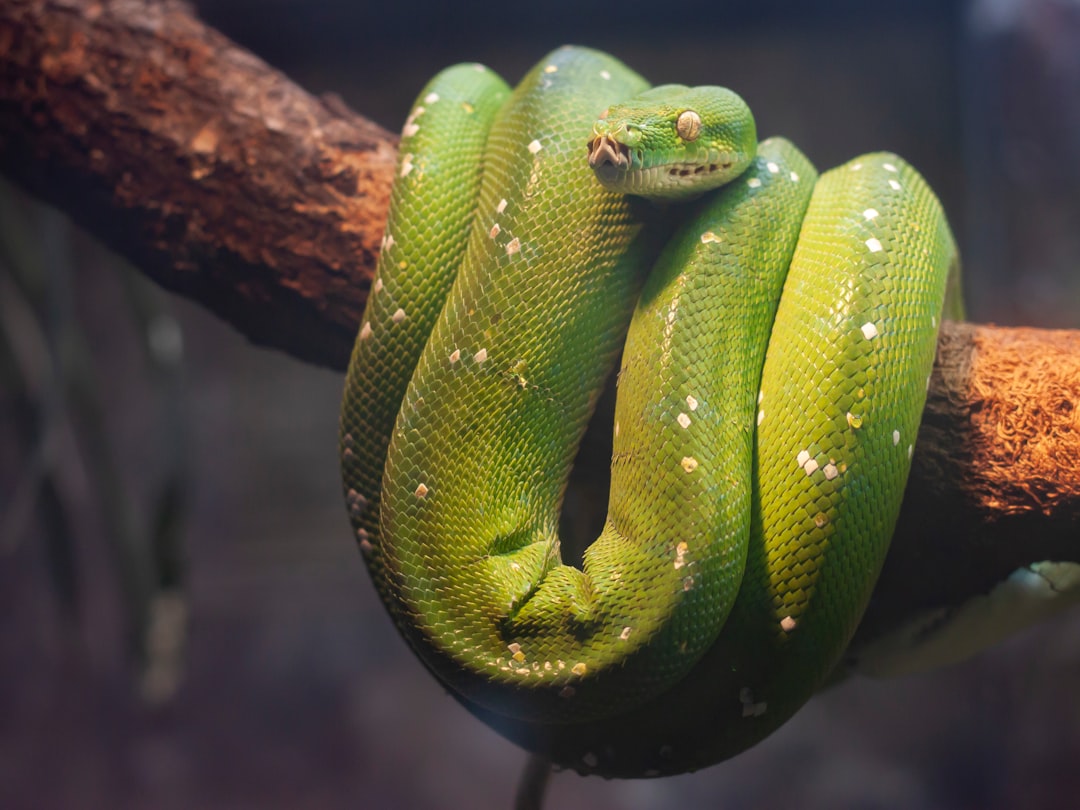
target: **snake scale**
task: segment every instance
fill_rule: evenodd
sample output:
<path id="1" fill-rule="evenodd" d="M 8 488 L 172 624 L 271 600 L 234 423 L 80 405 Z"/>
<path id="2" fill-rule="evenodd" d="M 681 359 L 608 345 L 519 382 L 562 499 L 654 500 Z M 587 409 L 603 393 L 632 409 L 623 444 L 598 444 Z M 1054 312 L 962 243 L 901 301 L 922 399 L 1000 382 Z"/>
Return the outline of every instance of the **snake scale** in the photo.
<path id="1" fill-rule="evenodd" d="M 404 127 L 387 231 L 346 380 L 340 436 L 344 489 L 353 527 L 376 587 L 412 650 L 460 703 L 507 737 L 567 768 L 610 776 L 654 776 L 694 770 L 734 755 L 771 733 L 806 701 L 836 667 L 868 601 L 896 521 L 927 389 L 949 280 L 956 277 L 957 250 L 937 199 L 916 171 L 894 154 L 867 154 L 820 176 L 794 145 L 778 137 L 758 143 L 753 117 L 738 95 L 719 88 L 653 87 L 612 56 L 570 46 L 547 55 L 513 90 L 482 65 L 458 65 L 439 74 L 421 93 Z M 599 394 L 620 355 L 608 519 L 579 566 L 562 562 L 558 529 L 560 509 L 577 448 Z"/>

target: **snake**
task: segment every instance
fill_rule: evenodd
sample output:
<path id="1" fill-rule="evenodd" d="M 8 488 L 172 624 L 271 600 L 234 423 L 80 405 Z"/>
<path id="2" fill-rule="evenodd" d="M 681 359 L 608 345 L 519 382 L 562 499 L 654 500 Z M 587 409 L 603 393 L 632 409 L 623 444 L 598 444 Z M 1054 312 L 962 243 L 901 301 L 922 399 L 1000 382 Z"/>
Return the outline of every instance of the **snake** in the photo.
<path id="1" fill-rule="evenodd" d="M 916 170 L 894 153 L 870 152 L 822 174 L 783 137 L 758 141 L 754 117 L 744 100 L 727 88 L 650 84 L 614 57 L 586 47 L 563 47 L 544 57 L 513 89 L 482 64 L 460 64 L 440 72 L 419 94 L 402 130 L 387 226 L 344 385 L 339 441 L 344 496 L 354 534 L 376 588 L 407 645 L 450 695 L 503 736 L 562 767 L 610 777 L 651 777 L 691 771 L 730 758 L 765 738 L 794 714 L 836 670 L 870 597 L 897 519 L 929 384 L 940 321 L 959 313 L 957 249 L 939 200 Z M 560 518 L 578 448 L 607 379 L 616 381 L 607 517 L 580 559 L 570 559 L 560 535 Z"/>

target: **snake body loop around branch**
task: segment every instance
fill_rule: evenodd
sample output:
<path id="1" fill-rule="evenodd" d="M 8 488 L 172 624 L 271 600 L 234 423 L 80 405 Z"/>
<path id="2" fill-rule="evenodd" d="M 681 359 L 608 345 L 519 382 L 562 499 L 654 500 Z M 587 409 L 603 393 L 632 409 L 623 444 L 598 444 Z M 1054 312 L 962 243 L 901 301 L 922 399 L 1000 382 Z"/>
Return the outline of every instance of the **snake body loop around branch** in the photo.
<path id="1" fill-rule="evenodd" d="M 470 64 L 445 70 L 421 93 L 404 127 L 392 207 L 379 267 L 347 377 L 341 432 L 343 482 L 356 536 L 383 601 L 418 656 L 468 709 L 511 739 L 565 767 L 616 777 L 686 772 L 732 756 L 772 732 L 802 705 L 835 667 L 857 625 L 887 550 L 905 484 L 956 250 L 938 201 L 915 170 L 893 154 L 867 154 L 819 177 L 807 159 L 783 138 L 757 142 L 753 119 L 741 98 L 721 88 L 648 87 L 642 79 L 609 55 L 567 47 L 541 61 L 512 92 L 487 69 Z M 601 387 L 621 352 L 607 523 L 578 568 L 562 562 L 557 524 L 570 466 Z"/>

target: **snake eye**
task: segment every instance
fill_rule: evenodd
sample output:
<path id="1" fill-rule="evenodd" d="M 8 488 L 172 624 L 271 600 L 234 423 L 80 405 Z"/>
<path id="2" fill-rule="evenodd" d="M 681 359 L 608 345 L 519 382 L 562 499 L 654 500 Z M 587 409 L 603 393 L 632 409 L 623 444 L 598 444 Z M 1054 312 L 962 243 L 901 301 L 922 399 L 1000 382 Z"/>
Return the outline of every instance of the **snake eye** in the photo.
<path id="1" fill-rule="evenodd" d="M 678 135 L 685 141 L 692 141 L 696 139 L 700 132 L 702 123 L 699 114 L 692 110 L 686 110 L 679 114 L 676 124 L 676 130 Z"/>

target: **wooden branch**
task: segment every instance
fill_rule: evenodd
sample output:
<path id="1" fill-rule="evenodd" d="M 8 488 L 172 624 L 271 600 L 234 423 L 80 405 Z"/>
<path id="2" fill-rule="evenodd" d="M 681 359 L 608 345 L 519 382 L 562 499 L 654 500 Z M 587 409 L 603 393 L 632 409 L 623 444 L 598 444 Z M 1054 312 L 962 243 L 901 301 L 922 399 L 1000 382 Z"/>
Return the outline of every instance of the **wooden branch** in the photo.
<path id="1" fill-rule="evenodd" d="M 955 605 L 972 595 L 985 593 L 1019 567 L 1043 560 L 1080 561 L 1080 331 L 1001 328 L 945 321 L 939 338 L 937 358 L 900 518 L 888 558 L 860 632 L 867 639 L 895 626 L 922 609 Z"/>
<path id="2" fill-rule="evenodd" d="M 281 75 L 193 18 L 187 6 L 177 2 L 145 3 L 132 0 L 9 0 L 0 6 L 0 170 L 67 213 L 165 286 L 201 301 L 259 344 L 276 347 L 304 360 L 342 369 L 347 361 L 383 230 L 394 160 L 395 138 L 332 100 L 313 98 Z M 954 604 L 989 588 L 1020 565 L 1045 559 L 1080 560 L 1080 333 L 946 323 L 900 525 L 866 625 L 877 634 L 923 607 Z"/>
<path id="3" fill-rule="evenodd" d="M 8 0 L 0 5 L 0 171 L 64 211 L 162 285 L 200 301 L 260 345 L 276 347 L 306 361 L 343 368 L 347 362 L 385 222 L 397 138 L 346 109 L 339 100 L 314 98 L 269 66 L 198 21 L 185 3 L 122 0 Z"/>

